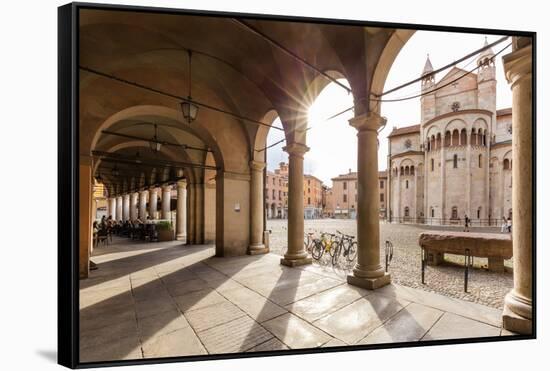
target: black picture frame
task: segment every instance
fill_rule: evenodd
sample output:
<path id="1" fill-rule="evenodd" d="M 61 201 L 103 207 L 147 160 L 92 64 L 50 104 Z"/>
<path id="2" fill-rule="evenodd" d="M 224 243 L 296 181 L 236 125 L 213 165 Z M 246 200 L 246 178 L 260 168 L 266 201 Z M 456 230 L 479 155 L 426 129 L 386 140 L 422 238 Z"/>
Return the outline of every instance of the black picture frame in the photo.
<path id="1" fill-rule="evenodd" d="M 411 347 L 470 343 L 537 339 L 536 256 L 536 134 L 536 76 L 537 32 L 496 29 L 473 28 L 350 20 L 211 11 L 87 3 L 76 2 L 58 7 L 58 268 L 58 363 L 69 368 L 81 368 L 196 361 L 318 353 L 323 352 L 336 352 L 372 349 Z M 528 37 L 532 38 L 533 54 L 533 97 L 532 101 L 533 117 L 533 177 L 532 181 L 533 209 L 533 329 L 532 335 L 519 335 L 511 337 L 490 337 L 426 341 L 421 343 L 398 343 L 375 345 L 362 345 L 340 346 L 330 348 L 300 349 L 251 353 L 238 353 L 197 356 L 154 358 L 138 360 L 125 360 L 85 363 L 79 362 L 79 277 L 78 257 L 79 231 L 78 220 L 79 210 L 78 189 L 79 171 L 78 167 L 79 109 L 79 11 L 83 9 L 142 12 L 217 17 L 237 17 L 245 19 L 254 19 L 365 26 L 413 29 L 417 30 L 492 34 Z"/>

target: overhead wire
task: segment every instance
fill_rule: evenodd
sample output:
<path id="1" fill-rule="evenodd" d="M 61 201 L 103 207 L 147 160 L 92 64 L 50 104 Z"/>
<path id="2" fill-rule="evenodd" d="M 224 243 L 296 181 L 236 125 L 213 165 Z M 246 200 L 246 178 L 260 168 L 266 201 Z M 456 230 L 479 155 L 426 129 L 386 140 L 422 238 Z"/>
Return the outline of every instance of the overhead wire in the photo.
<path id="1" fill-rule="evenodd" d="M 381 102 L 398 102 L 417 98 L 434 92 L 452 84 L 462 79 L 474 71 L 480 68 L 483 65 L 479 65 L 447 83 L 429 91 L 405 97 L 393 99 L 369 99 L 370 101 Z M 502 38 L 448 64 L 430 73 L 433 74 L 443 71 L 453 66 L 470 58 L 472 58 L 472 60 L 462 67 L 465 68 L 470 65 L 474 61 L 473 57 L 485 50 L 506 40 L 508 36 Z M 391 93 L 417 82 L 428 75 L 423 75 L 422 77 L 410 81 L 379 95 L 380 96 Z M 321 121 L 322 122 L 327 122 L 345 113 L 354 109 L 353 105 Z M 265 147 L 260 149 L 256 149 L 256 152 L 261 152 L 266 150 L 286 141 L 286 137 Z M 509 43 L 489 59 L 493 60 L 511 45 L 511 43 Z M 304 130 L 307 131 L 311 130 L 313 126 L 309 126 Z M 380 133 L 385 127 L 385 125 L 377 131 Z M 457 75 L 460 71 L 455 72 L 451 77 Z"/>

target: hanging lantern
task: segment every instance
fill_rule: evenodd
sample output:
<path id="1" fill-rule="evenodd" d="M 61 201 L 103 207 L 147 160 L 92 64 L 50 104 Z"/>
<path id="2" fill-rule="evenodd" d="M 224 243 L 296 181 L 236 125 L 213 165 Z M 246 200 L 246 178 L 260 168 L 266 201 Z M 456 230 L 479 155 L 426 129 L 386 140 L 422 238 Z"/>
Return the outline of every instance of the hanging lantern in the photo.
<path id="1" fill-rule="evenodd" d="M 150 142 L 150 147 L 153 152 L 160 152 L 162 145 L 162 143 L 158 140 L 157 133 L 157 124 L 154 124 L 155 132 L 155 133 L 153 137 Z"/>
<path id="2" fill-rule="evenodd" d="M 189 60 L 188 58 L 189 78 L 189 82 L 188 95 L 187 99 L 180 104 L 184 119 L 189 123 L 190 123 L 196 119 L 198 111 L 198 105 L 194 104 L 192 100 L 191 91 L 191 64 L 192 54 L 191 50 L 188 50 Z"/>

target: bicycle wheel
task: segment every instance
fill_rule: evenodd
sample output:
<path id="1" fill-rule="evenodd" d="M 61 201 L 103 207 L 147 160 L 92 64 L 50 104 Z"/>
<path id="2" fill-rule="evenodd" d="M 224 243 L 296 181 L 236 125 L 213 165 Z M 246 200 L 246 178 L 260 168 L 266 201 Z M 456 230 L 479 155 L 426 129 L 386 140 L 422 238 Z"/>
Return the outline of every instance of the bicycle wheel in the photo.
<path id="1" fill-rule="evenodd" d="M 332 265 L 335 266 L 338 264 L 338 260 L 341 252 L 341 243 L 336 243 L 336 241 L 333 245 L 333 248 L 330 250 L 334 252 L 331 255 L 331 257 Z"/>
<path id="2" fill-rule="evenodd" d="M 330 247 L 328 251 L 331 257 L 335 256 L 336 250 L 338 246 L 341 242 L 340 240 L 335 239 L 331 238 L 333 239 L 330 239 Z"/>
<path id="3" fill-rule="evenodd" d="M 304 239 L 304 248 L 307 252 L 311 252 L 311 242 L 308 237 L 309 236 L 305 236 Z"/>
<path id="4" fill-rule="evenodd" d="M 320 240 L 317 240 L 313 241 L 313 246 L 311 252 L 312 256 L 315 260 L 319 260 L 322 256 L 324 252 L 324 247 L 321 242 Z"/>
<path id="5" fill-rule="evenodd" d="M 350 243 L 347 252 L 347 259 L 349 262 L 353 262 L 356 258 L 357 254 L 357 243 L 358 242 L 354 241 Z"/>

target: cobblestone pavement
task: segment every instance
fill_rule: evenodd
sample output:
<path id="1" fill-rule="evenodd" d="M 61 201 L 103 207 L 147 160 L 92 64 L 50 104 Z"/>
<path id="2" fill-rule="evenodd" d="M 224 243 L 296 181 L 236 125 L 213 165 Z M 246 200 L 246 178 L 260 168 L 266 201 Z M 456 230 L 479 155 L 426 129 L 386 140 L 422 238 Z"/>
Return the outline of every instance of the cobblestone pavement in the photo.
<path id="1" fill-rule="evenodd" d="M 465 257 L 446 254 L 446 264 L 435 267 L 428 266 L 426 272 L 426 285 L 421 283 L 420 249 L 417 242 L 419 233 L 425 230 L 432 229 L 462 230 L 460 228 L 382 223 L 380 227 L 381 234 L 380 238 L 381 258 L 384 262 L 384 245 L 386 240 L 390 240 L 394 246 L 394 254 L 389 271 L 392 276 L 392 282 L 407 286 L 441 294 L 502 309 L 504 296 L 513 287 L 512 266 L 512 260 L 505 261 L 505 273 L 488 272 L 487 268 L 487 259 L 481 258 L 474 258 L 474 269 L 470 270 L 468 289 L 468 293 L 464 293 L 463 287 L 464 281 L 464 271 L 462 267 Z M 337 230 L 350 235 L 356 235 L 356 220 L 319 219 L 305 221 L 305 232 L 323 232 L 336 233 Z M 287 220 L 267 220 L 267 229 L 271 230 L 270 241 L 270 248 L 272 253 L 283 255 L 286 250 L 287 232 Z M 352 263 L 333 269 L 327 258 L 313 263 L 344 276 L 352 269 Z M 478 232 L 498 232 L 498 228 L 471 228 Z"/>

